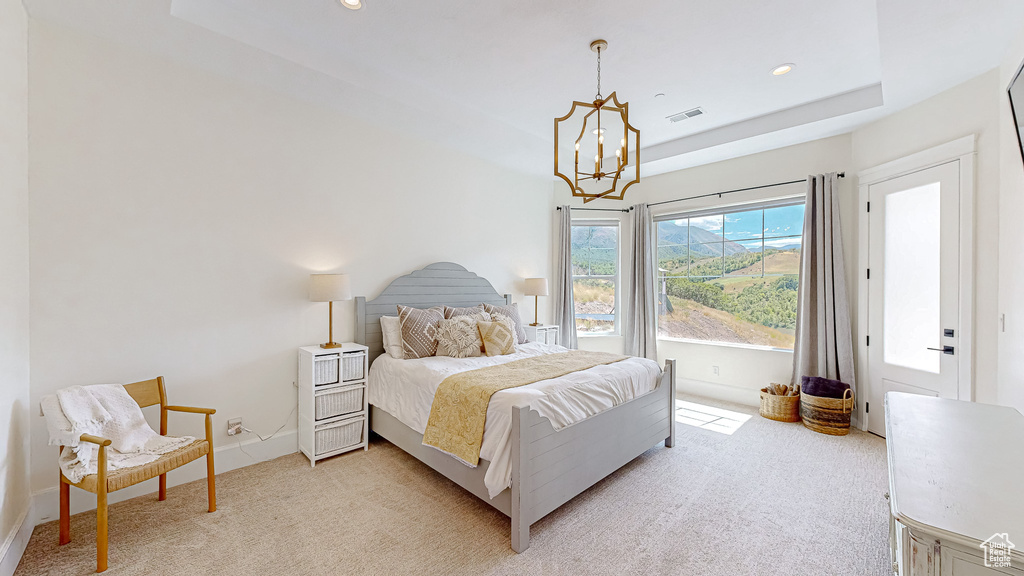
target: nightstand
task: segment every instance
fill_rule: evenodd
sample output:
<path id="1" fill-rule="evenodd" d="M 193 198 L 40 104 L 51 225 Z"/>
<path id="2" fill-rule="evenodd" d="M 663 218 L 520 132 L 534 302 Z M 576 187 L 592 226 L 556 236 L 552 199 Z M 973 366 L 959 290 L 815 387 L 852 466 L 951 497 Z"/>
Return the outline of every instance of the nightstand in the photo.
<path id="1" fill-rule="evenodd" d="M 367 346 L 345 342 L 341 347 L 326 349 L 315 345 L 299 348 L 298 369 L 298 448 L 309 458 L 312 468 L 318 460 L 360 448 L 368 449 L 368 412 L 367 381 L 368 365 Z"/>
<path id="2" fill-rule="evenodd" d="M 557 345 L 559 344 L 559 327 L 554 325 L 540 325 L 536 326 L 526 325 L 525 328 L 527 339 L 532 342 L 538 342 Z"/>

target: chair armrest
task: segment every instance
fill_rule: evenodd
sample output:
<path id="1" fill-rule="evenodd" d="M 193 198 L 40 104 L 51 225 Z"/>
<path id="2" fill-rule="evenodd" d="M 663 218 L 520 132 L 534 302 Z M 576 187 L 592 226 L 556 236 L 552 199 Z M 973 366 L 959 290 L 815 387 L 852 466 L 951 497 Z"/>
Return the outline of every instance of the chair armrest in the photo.
<path id="1" fill-rule="evenodd" d="M 209 414 L 213 414 L 217 411 L 215 409 L 207 408 L 192 407 L 182 406 L 165 406 L 164 409 L 170 411 L 189 413 Z"/>
<path id="2" fill-rule="evenodd" d="M 105 447 L 111 445 L 112 441 L 108 439 L 87 434 L 81 434 L 79 440 L 92 443 L 99 445 L 101 447 Z"/>

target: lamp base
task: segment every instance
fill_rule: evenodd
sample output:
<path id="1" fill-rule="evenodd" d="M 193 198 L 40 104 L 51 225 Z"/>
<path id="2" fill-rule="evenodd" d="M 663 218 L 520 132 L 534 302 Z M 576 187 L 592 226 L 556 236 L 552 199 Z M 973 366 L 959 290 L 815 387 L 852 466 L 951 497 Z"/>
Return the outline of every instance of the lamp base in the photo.
<path id="1" fill-rule="evenodd" d="M 528 324 L 531 326 L 539 326 L 542 325 L 538 322 Z"/>
<path id="2" fill-rule="evenodd" d="M 326 349 L 330 349 L 339 348 L 343 347 L 343 345 L 339 343 L 333 342 L 330 342 L 326 343 L 320 344 L 320 347 Z"/>

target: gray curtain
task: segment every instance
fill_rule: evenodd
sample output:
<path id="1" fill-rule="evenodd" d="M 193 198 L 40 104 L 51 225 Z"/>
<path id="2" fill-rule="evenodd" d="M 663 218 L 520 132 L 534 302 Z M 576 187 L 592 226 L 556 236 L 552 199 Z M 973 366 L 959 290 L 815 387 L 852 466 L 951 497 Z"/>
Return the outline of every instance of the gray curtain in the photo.
<path id="1" fill-rule="evenodd" d="M 571 211 L 569 205 L 562 205 L 558 211 L 559 224 L 556 240 L 556 267 L 553 284 L 554 308 L 554 322 L 559 328 L 561 345 L 571 349 L 576 349 L 578 345 L 574 313 L 571 243 L 572 228 L 571 221 Z"/>
<path id="2" fill-rule="evenodd" d="M 629 264 L 629 279 L 626 286 L 625 327 L 625 354 L 657 360 L 657 305 L 655 265 L 653 238 L 654 224 L 648 204 L 638 204 L 633 206 L 631 211 L 632 235 Z"/>
<path id="3" fill-rule="evenodd" d="M 800 384 L 802 376 L 820 376 L 845 382 L 856 392 L 853 350 L 849 306 L 846 287 L 838 195 L 838 177 L 836 173 L 808 177 L 801 256 L 794 354 L 793 384 Z"/>

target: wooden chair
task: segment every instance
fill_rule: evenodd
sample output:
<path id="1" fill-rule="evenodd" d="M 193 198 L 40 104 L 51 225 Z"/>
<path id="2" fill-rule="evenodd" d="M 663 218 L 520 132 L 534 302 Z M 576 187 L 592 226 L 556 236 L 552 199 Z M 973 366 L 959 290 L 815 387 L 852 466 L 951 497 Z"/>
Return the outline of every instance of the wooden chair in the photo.
<path id="1" fill-rule="evenodd" d="M 156 460 L 146 465 L 110 471 L 106 470 L 107 458 L 106 447 L 111 444 L 111 440 L 85 434 L 79 440 L 98 444 L 97 474 L 87 476 L 79 483 L 73 484 L 60 472 L 60 518 L 59 545 L 70 543 L 70 487 L 73 486 L 97 494 L 97 573 L 107 570 L 108 536 L 107 494 L 112 492 L 159 476 L 159 501 L 166 500 L 166 473 L 205 455 L 207 459 L 207 472 L 209 512 L 216 511 L 215 476 L 212 443 L 212 416 L 214 409 L 167 405 L 163 376 L 155 379 L 124 385 L 128 393 L 142 408 L 160 404 L 160 435 L 167 435 L 167 417 L 169 411 L 205 414 L 206 437 L 172 452 L 162 455 Z"/>

